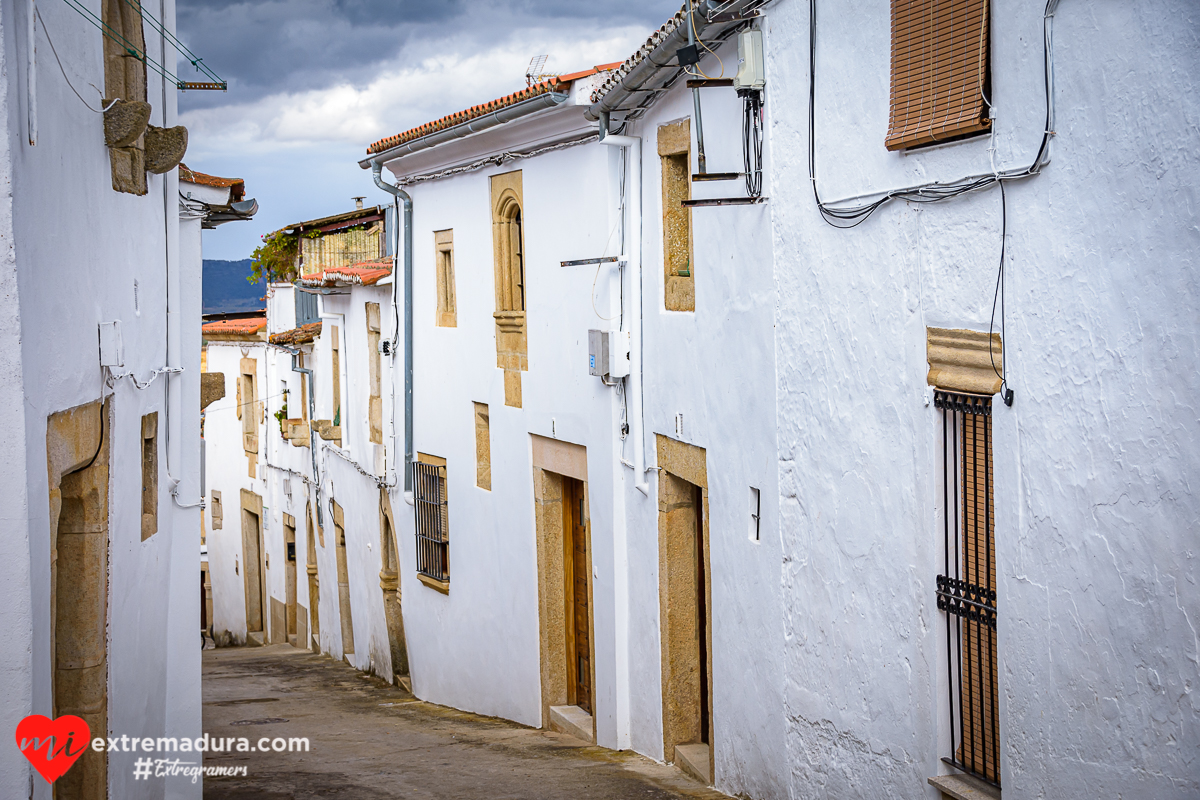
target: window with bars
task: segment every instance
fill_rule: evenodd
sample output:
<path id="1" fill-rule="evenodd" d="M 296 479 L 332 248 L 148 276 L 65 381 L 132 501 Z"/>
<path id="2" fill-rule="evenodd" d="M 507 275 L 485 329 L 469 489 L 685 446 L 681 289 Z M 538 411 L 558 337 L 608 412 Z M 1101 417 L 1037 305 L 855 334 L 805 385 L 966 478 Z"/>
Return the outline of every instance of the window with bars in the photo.
<path id="1" fill-rule="evenodd" d="M 945 545 L 943 571 L 936 579 L 937 607 L 946 613 L 948 692 L 951 727 L 951 755 L 943 760 L 999 788 L 998 686 L 996 620 L 997 610 L 991 420 L 992 397 L 936 390 L 935 405 L 942 411 L 944 484 L 943 488 Z"/>
<path id="2" fill-rule="evenodd" d="M 419 574 L 445 584 L 449 582 L 448 550 L 448 511 L 445 462 L 433 463 L 423 455 L 421 459 L 412 464 L 416 530 L 417 570 Z"/>
<path id="3" fill-rule="evenodd" d="M 889 127 L 885 141 L 888 150 L 898 150 L 943 142 L 987 131 L 990 125 L 988 97 L 990 93 L 989 0 L 891 0 L 891 78 Z"/>

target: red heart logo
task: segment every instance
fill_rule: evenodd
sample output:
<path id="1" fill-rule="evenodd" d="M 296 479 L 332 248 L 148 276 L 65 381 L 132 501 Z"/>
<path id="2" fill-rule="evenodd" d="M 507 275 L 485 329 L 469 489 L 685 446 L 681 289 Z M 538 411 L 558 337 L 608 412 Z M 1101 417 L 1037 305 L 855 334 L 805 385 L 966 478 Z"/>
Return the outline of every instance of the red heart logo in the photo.
<path id="1" fill-rule="evenodd" d="M 18 724 L 15 734 L 17 746 L 35 768 L 51 784 L 68 771 L 90 745 L 90 728 L 81 717 L 70 715 L 65 715 L 52 720 L 44 715 L 28 715 Z"/>

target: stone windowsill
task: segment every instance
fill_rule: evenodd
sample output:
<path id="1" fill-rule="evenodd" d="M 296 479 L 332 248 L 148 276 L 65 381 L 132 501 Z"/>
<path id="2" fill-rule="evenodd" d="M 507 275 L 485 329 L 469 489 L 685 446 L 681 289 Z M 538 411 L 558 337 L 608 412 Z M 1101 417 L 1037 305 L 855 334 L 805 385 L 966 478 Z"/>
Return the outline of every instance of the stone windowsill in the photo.
<path id="1" fill-rule="evenodd" d="M 418 572 L 417 576 L 420 582 L 429 587 L 444 594 L 449 594 L 449 582 L 439 580 Z"/>
<path id="2" fill-rule="evenodd" d="M 964 774 L 952 774 L 928 778 L 928 783 L 941 791 L 943 797 L 952 800 L 1000 800 L 1001 796 L 1000 790 L 979 780 Z"/>

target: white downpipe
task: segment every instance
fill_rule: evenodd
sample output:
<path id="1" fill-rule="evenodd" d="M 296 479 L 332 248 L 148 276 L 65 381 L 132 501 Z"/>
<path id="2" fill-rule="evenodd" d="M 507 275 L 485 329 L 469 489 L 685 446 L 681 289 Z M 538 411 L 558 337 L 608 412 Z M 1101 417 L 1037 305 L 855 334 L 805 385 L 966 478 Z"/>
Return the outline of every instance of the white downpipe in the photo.
<path id="1" fill-rule="evenodd" d="M 28 141 L 31 146 L 36 146 L 38 135 L 37 94 L 36 77 L 36 34 L 35 30 L 36 8 L 36 0 L 28 0 L 26 7 L 26 78 Z"/>
<path id="2" fill-rule="evenodd" d="M 625 325 L 630 334 L 630 371 L 625 388 L 628 405 L 628 421 L 634 445 L 634 486 L 645 496 L 649 496 L 645 466 L 645 449 L 642 419 L 641 343 L 642 285 L 642 236 L 641 137 L 605 135 L 606 119 L 602 122 L 601 144 L 627 149 L 629 159 L 627 193 L 629 230 L 625 245 L 626 270 L 630 283 L 630 308 Z M 615 632 L 614 641 L 616 676 L 616 745 L 618 749 L 631 749 L 630 619 L 629 598 L 628 513 L 622 513 L 619 517 L 621 524 L 614 524 L 614 556 Z"/>
<path id="3" fill-rule="evenodd" d="M 646 449 L 642 420 L 642 290 L 643 286 L 642 263 L 642 143 L 641 137 L 606 135 L 599 140 L 601 144 L 628 149 L 629 156 L 628 217 L 631 229 L 628 270 L 631 286 L 631 308 L 626 322 L 630 335 L 630 372 L 627 385 L 628 389 L 630 435 L 634 442 L 634 458 L 635 486 L 643 495 L 649 497 L 649 487 L 646 478 Z"/>

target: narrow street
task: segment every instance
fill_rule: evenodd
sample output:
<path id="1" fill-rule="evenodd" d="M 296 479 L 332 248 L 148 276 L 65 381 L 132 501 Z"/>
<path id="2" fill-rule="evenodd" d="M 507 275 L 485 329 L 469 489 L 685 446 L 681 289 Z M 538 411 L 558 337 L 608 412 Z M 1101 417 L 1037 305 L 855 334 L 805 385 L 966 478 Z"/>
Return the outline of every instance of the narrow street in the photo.
<path id="1" fill-rule="evenodd" d="M 556 732 L 547 732 L 426 703 L 399 689 L 327 657 L 280 645 L 257 648 L 222 648 L 203 652 L 203 731 L 213 737 L 277 738 L 309 737 L 311 752 L 207 754 L 205 766 L 246 766 L 246 777 L 212 777 L 205 779 L 205 798 L 269 800 L 423 798 L 572 798 L 637 798 L 647 800 L 678 798 L 724 798 L 674 769 L 628 752 L 609 751 Z"/>

